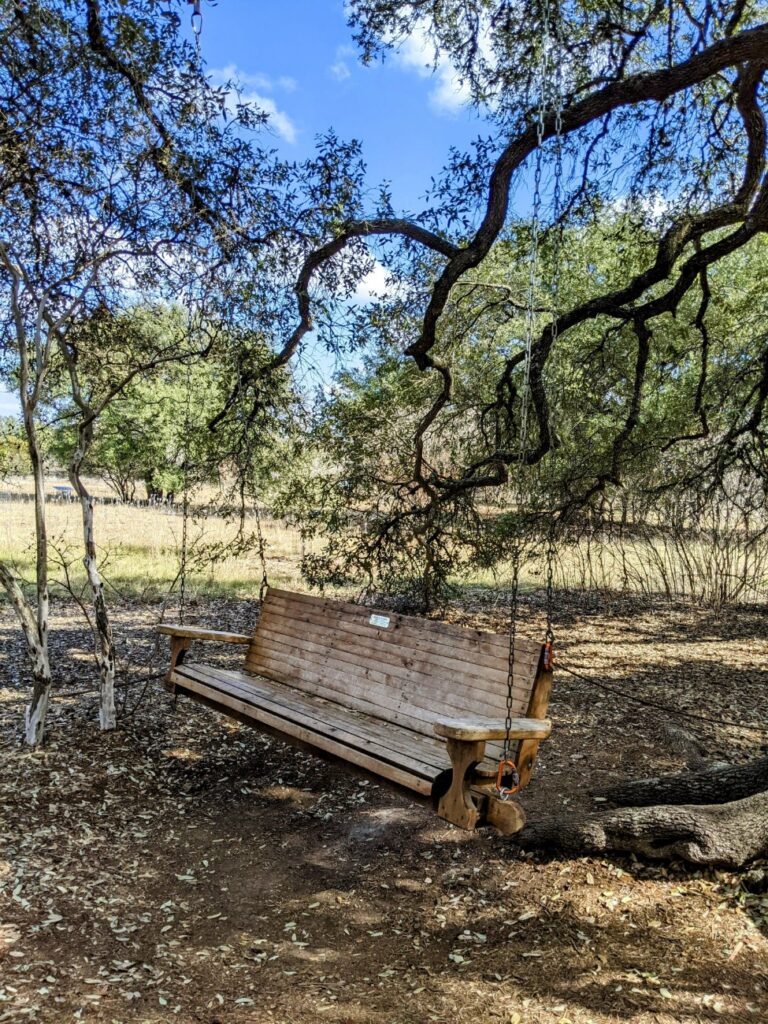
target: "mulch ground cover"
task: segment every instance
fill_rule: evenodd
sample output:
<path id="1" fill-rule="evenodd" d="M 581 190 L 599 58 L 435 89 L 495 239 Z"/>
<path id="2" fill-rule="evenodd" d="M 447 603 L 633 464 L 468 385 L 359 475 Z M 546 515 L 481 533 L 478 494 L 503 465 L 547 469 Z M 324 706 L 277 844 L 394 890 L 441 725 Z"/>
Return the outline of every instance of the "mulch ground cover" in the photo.
<path id="1" fill-rule="evenodd" d="M 59 606 L 52 643 L 59 690 L 45 748 L 32 753 L 21 744 L 22 697 L 28 684 L 21 635 L 7 608 L 0 610 L 0 1021 L 184 1022 L 206 1024 L 261 1022 L 578 1024 L 767 1021 L 768 1017 L 768 870 L 759 863 L 743 874 L 637 861 L 520 853 L 513 840 L 488 831 L 466 833 L 446 825 L 407 795 L 295 750 L 181 698 L 176 705 L 156 680 L 129 675 L 120 729 L 109 736 L 98 733 L 91 642 L 71 607 Z M 529 818 L 551 810 L 598 809 L 589 791 L 607 782 L 755 754 L 768 726 L 768 627 L 764 610 L 747 608 L 716 615 L 688 608 L 596 607 L 574 600 L 560 608 L 558 658 L 612 690 L 558 672 L 551 713 L 556 726 L 523 799 Z M 163 669 L 164 649 L 152 660 L 151 609 L 133 606 L 114 613 L 121 649 L 153 675 Z M 253 606 L 220 600 L 193 608 L 194 621 L 219 628 L 250 629 Z M 504 631 L 504 611 L 477 600 L 448 610 L 450 620 Z M 525 631 L 539 636 L 542 611 L 533 597 L 525 606 Z M 233 654 L 210 647 L 203 657 L 224 662 Z"/>

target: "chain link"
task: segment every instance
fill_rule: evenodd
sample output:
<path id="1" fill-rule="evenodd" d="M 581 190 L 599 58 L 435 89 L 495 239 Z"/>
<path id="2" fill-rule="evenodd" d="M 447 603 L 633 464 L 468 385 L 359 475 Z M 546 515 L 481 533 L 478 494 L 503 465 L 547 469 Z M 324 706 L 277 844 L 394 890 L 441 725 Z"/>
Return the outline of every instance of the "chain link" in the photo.
<path id="1" fill-rule="evenodd" d="M 191 393 L 192 389 L 191 370 L 191 363 L 188 358 L 186 369 L 186 387 L 184 429 L 183 480 L 182 505 L 182 531 L 179 576 L 179 622 L 184 625 L 185 617 L 188 552 L 188 531 L 190 511 L 189 490 L 189 470 L 191 423 Z M 187 330 L 187 335 L 191 350 L 194 330 L 193 321 L 193 299 L 191 286 L 190 289 Z"/>
<path id="2" fill-rule="evenodd" d="M 184 435 L 183 480 L 182 515 L 182 530 L 179 572 L 179 620 L 182 625 L 185 619 L 188 557 L 188 528 L 190 511 L 189 492 L 189 440 L 191 432 L 191 362 L 187 361 Z M 190 20 L 194 39 L 197 58 L 201 60 L 201 43 L 202 23 L 201 0 L 186 0 L 192 8 Z M 189 297 L 187 331 L 188 341 L 192 341 L 194 331 L 193 322 L 193 284 L 190 284 Z"/>
<path id="3" fill-rule="evenodd" d="M 502 760 L 508 760 L 510 756 L 511 734 L 513 715 L 513 694 L 516 638 L 517 628 L 517 613 L 519 582 L 520 556 L 520 549 L 516 542 L 512 556 L 512 582 L 510 598 L 509 631 L 510 640 L 508 662 L 508 672 L 506 702 L 505 735 L 502 756 Z"/>
<path id="4" fill-rule="evenodd" d="M 554 638 L 553 621 L 554 599 L 554 565 L 556 557 L 555 534 L 555 527 L 554 522 L 550 526 L 546 554 L 546 619 L 545 642 L 546 651 L 545 656 L 547 669 L 551 669 L 553 660 L 553 650 Z"/>
<path id="5" fill-rule="evenodd" d="M 254 509 L 256 524 L 258 552 L 262 575 L 259 590 L 259 601 L 262 606 L 269 587 L 265 543 L 262 528 L 261 511 L 257 502 L 254 502 Z"/>
<path id="6" fill-rule="evenodd" d="M 555 347 L 557 341 L 560 304 L 560 286 L 562 269 L 563 227 L 561 221 L 562 211 L 563 141 L 562 133 L 563 97 L 563 59 L 564 47 L 562 19 L 557 11 L 555 19 L 555 70 L 551 83 L 553 93 L 551 103 L 554 116 L 554 140 L 555 158 L 553 192 L 553 235 L 551 287 L 551 348 Z M 550 670 L 553 665 L 554 630 L 553 625 L 554 599 L 554 565 L 556 558 L 556 525 L 553 519 L 549 526 L 546 556 L 546 620 L 545 643 L 545 667 Z"/>
<path id="7" fill-rule="evenodd" d="M 562 23 L 558 1 L 541 0 L 542 50 L 538 80 L 538 104 L 536 124 L 537 146 L 535 159 L 525 327 L 523 372 L 515 501 L 518 511 L 523 505 L 523 471 L 527 456 L 527 440 L 531 401 L 530 377 L 536 322 L 536 301 L 539 288 L 543 157 L 548 111 L 554 113 L 555 156 L 553 194 L 553 205 L 555 229 L 552 275 L 552 322 L 553 342 L 557 335 L 558 300 L 561 254 L 560 219 L 562 203 L 562 114 L 563 110 Z M 512 555 L 512 582 L 510 598 L 509 633 L 510 638 L 507 683 L 505 731 L 502 761 L 509 760 L 510 750 L 519 592 L 519 578 L 522 550 L 516 539 Z M 554 594 L 554 530 L 550 528 L 546 554 L 547 622 L 545 638 L 545 665 L 549 668 L 554 637 L 552 625 Z M 552 19 L 555 25 L 554 39 L 551 30 Z"/>
<path id="8" fill-rule="evenodd" d="M 203 23 L 203 18 L 201 8 L 201 0 L 186 0 L 193 9 L 190 17 L 192 30 L 195 37 L 199 54 L 199 42 L 202 31 Z"/>

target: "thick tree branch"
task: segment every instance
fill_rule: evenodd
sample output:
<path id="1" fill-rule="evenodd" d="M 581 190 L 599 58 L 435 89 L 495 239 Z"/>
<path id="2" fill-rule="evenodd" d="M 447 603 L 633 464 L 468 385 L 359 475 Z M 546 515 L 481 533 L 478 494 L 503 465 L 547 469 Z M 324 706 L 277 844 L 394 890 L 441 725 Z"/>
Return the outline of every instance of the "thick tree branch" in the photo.
<path id="1" fill-rule="evenodd" d="M 763 62 L 768 51 L 768 24 L 719 41 L 672 68 L 640 73 L 609 85 L 565 109 L 562 116 L 562 135 L 567 135 L 624 107 L 650 101 L 660 103 L 677 93 L 702 82 L 719 72 L 744 62 Z M 538 143 L 536 126 L 532 124 L 530 128 L 508 144 L 496 162 L 491 176 L 485 216 L 472 242 L 451 259 L 436 283 L 424 319 L 421 335 L 407 351 L 415 360 L 421 370 L 430 366 L 428 355 L 435 342 L 437 325 L 447 303 L 452 287 L 465 273 L 483 260 L 504 227 L 509 207 L 511 176 L 535 149 Z M 543 142 L 555 134 L 555 114 L 550 112 L 545 118 Z"/>
<path id="2" fill-rule="evenodd" d="M 342 251 L 351 240 L 365 237 L 395 235 L 406 238 L 443 255 L 450 257 L 459 251 L 455 245 L 438 235 L 410 221 L 394 218 L 380 218 L 349 223 L 337 236 L 315 250 L 305 259 L 294 287 L 300 319 L 299 323 L 282 348 L 258 373 L 263 378 L 286 365 L 295 353 L 304 337 L 312 328 L 310 287 L 315 273 L 327 262 Z M 256 378 L 254 374 L 241 377 L 222 408 L 209 423 L 209 429 L 215 430 L 244 389 L 252 384 Z"/>

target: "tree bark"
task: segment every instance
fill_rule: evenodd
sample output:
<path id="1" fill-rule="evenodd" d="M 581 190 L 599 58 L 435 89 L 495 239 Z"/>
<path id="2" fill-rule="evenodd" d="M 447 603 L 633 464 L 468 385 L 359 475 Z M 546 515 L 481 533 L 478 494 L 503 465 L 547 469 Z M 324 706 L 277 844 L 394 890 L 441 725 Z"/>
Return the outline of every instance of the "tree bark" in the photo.
<path id="1" fill-rule="evenodd" d="M 535 820 L 520 834 L 520 844 L 527 848 L 556 848 L 569 851 L 613 852 L 634 853 L 653 860 L 679 858 L 698 865 L 719 865 L 737 869 L 756 857 L 768 854 L 768 759 L 768 755 L 744 765 L 716 765 L 706 770 L 679 775 L 641 780 L 612 787 L 604 792 L 606 796 L 627 806 L 590 815 L 565 817 L 553 815 Z"/>
<path id="2" fill-rule="evenodd" d="M 99 718 L 102 731 L 108 731 L 116 728 L 115 679 L 116 657 L 112 628 L 104 596 L 103 582 L 100 576 L 94 530 L 94 502 L 81 476 L 82 464 L 93 439 L 93 417 L 87 414 L 78 426 L 78 443 L 71 457 L 69 469 L 69 479 L 78 496 L 81 508 L 84 549 L 83 562 L 91 591 L 96 637 L 96 654 L 100 677 L 100 695 Z"/>
<path id="3" fill-rule="evenodd" d="M 520 843 L 527 848 L 553 847 L 574 852 L 612 852 L 634 853 L 653 860 L 679 858 L 697 865 L 719 865 L 736 869 L 758 856 L 768 854 L 768 793 L 760 792 L 744 799 L 723 804 L 705 805 L 669 805 L 620 809 L 580 818 L 553 816 L 533 822 L 520 834 Z"/>
<path id="4" fill-rule="evenodd" d="M 718 804 L 742 799 L 768 789 L 768 755 L 741 765 L 719 764 L 703 770 L 676 775 L 637 780 L 608 788 L 600 793 L 615 805 L 641 807 L 662 804 Z"/>
<path id="5" fill-rule="evenodd" d="M 33 674 L 33 690 L 31 702 L 25 711 L 25 738 L 27 743 L 33 746 L 39 745 L 43 738 L 45 721 L 49 704 L 51 687 L 51 676 L 46 634 L 41 637 L 37 616 L 24 595 L 18 582 L 5 564 L 0 561 L 0 581 L 20 621 L 25 637 Z"/>
<path id="6" fill-rule="evenodd" d="M 51 677 L 48 641 L 50 609 L 48 582 L 48 550 L 44 467 L 37 431 L 36 412 L 42 388 L 50 368 L 51 340 L 43 329 L 44 313 L 47 299 L 44 295 L 36 301 L 36 312 L 33 328 L 28 332 L 22 295 L 25 273 L 11 258 L 4 244 L 0 241 L 0 261 L 10 280 L 10 308 L 14 326 L 19 362 L 19 396 L 33 477 L 36 544 L 36 608 L 32 608 L 9 569 L 0 565 L 0 581 L 7 593 L 20 619 L 32 665 L 34 683 L 31 701 L 25 711 L 25 739 L 30 746 L 37 746 L 43 741 L 51 688 Z"/>
<path id="7" fill-rule="evenodd" d="M 26 348 L 21 345 L 21 382 L 20 393 L 24 423 L 33 475 L 36 545 L 36 610 L 32 614 L 36 627 L 33 635 L 22 622 L 32 663 L 33 689 L 31 700 L 25 711 L 25 740 L 31 746 L 38 746 L 43 740 L 52 684 L 48 644 L 50 609 L 48 578 L 48 549 L 44 466 L 40 448 L 35 417 L 37 398 L 47 364 L 47 358 L 37 372 L 37 379 L 30 395 L 29 390 L 29 365 Z M 38 352 L 49 352 L 48 346 L 43 347 L 38 344 Z M 19 614 L 18 596 L 12 600 Z"/>

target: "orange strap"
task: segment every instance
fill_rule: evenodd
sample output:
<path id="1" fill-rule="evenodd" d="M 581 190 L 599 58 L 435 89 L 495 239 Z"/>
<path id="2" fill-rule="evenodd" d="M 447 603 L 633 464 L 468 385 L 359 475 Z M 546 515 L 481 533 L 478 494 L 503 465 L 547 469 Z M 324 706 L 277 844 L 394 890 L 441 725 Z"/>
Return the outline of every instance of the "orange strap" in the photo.
<path id="1" fill-rule="evenodd" d="M 499 762 L 497 771 L 495 788 L 500 797 L 503 799 L 515 793 L 521 788 L 519 782 L 514 787 L 505 787 L 503 784 L 503 777 L 505 773 L 505 768 L 511 768 L 513 774 L 517 774 L 517 770 L 515 762 L 509 758 L 502 758 Z"/>
<path id="2" fill-rule="evenodd" d="M 554 658 L 553 641 L 547 641 L 544 645 L 544 649 L 543 666 L 545 671 L 551 671 L 554 665 Z"/>

